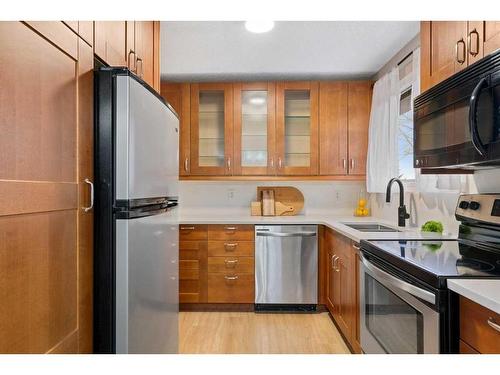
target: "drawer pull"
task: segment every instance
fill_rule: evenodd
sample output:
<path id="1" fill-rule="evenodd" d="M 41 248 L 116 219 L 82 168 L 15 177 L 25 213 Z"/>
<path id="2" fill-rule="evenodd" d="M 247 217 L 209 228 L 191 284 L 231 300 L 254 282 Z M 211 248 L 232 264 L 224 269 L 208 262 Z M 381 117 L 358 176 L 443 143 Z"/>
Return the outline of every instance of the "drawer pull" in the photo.
<path id="1" fill-rule="evenodd" d="M 181 230 L 193 230 L 196 228 L 193 226 L 190 226 L 186 227 L 181 227 Z"/>
<path id="2" fill-rule="evenodd" d="M 237 280 L 238 278 L 238 276 L 224 276 L 226 280 Z"/>
<path id="3" fill-rule="evenodd" d="M 226 267 L 227 268 L 235 268 L 236 264 L 237 266 L 238 260 L 236 259 L 234 260 L 224 260 Z"/>
<path id="4" fill-rule="evenodd" d="M 224 243 L 224 248 L 225 246 L 226 251 L 234 251 L 237 246 L 237 243 Z"/>
<path id="5" fill-rule="evenodd" d="M 225 227 L 223 228 L 227 231 L 236 231 L 237 229 L 237 227 L 232 226 L 230 227 Z"/>
<path id="6" fill-rule="evenodd" d="M 488 325 L 492 328 L 498 332 L 500 332 L 500 325 L 496 323 L 495 324 L 494 318 L 490 317 L 487 321 Z"/>

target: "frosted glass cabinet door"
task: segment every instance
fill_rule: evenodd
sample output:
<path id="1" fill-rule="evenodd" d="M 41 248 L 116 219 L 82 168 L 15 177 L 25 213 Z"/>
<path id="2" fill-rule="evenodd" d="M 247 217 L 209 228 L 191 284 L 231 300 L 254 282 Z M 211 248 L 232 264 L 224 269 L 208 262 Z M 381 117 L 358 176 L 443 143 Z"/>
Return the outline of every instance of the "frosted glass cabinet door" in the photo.
<path id="1" fill-rule="evenodd" d="M 277 132 L 278 174 L 283 175 L 318 175 L 318 83 L 312 82 L 279 82 L 277 86 Z"/>
<path id="2" fill-rule="evenodd" d="M 276 172 L 275 168 L 276 164 L 275 149 L 275 84 L 266 82 L 262 83 L 238 83 L 233 85 L 234 95 L 234 174 L 239 175 L 274 175 Z"/>
<path id="3" fill-rule="evenodd" d="M 227 84 L 208 83 L 206 84 L 191 84 L 191 174 L 198 175 L 231 175 L 233 167 L 232 162 L 233 144 L 232 127 L 233 109 L 232 84 Z"/>

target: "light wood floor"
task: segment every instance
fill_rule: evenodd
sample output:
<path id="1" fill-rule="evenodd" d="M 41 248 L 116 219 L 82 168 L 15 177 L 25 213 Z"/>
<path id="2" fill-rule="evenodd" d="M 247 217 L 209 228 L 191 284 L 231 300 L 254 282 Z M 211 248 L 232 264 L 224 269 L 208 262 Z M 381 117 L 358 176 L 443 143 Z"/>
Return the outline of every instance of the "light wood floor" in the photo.
<path id="1" fill-rule="evenodd" d="M 227 354 L 231 353 L 250 354 L 277 354 L 281 353 L 290 354 L 345 354 L 350 352 L 327 313 L 313 314 L 280 314 L 244 312 L 180 312 L 179 352 L 185 354 Z"/>

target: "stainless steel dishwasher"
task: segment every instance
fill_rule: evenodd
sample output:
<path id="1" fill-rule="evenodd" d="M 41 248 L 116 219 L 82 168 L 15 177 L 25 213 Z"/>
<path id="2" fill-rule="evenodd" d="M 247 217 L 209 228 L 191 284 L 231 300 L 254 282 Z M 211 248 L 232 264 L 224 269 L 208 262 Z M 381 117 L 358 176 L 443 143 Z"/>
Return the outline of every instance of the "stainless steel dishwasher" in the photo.
<path id="1" fill-rule="evenodd" d="M 267 225 L 263 226 L 257 225 L 255 229 L 255 311 L 262 311 L 271 310 L 284 311 L 292 310 L 307 311 L 315 311 L 317 306 L 318 272 L 318 238 L 316 225 Z"/>

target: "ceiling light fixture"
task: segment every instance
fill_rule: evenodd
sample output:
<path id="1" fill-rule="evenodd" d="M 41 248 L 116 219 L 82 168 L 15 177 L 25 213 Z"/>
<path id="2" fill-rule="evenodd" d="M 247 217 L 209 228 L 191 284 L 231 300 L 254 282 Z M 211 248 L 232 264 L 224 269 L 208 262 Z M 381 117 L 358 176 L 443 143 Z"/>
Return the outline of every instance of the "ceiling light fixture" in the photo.
<path id="1" fill-rule="evenodd" d="M 264 33 L 269 31 L 273 29 L 274 25 L 274 21 L 265 21 L 262 20 L 258 21 L 246 21 L 245 24 L 245 28 L 249 31 L 255 33 Z"/>

